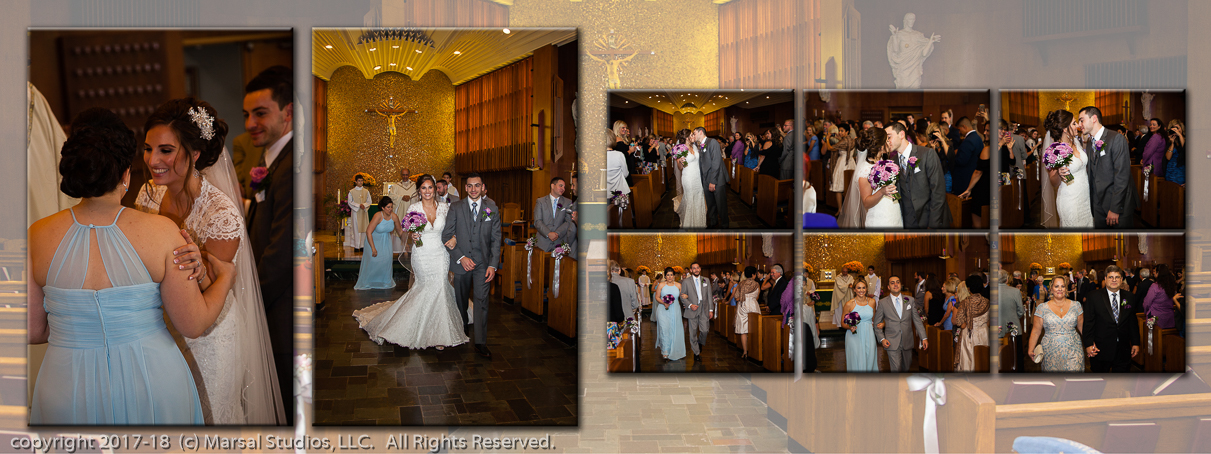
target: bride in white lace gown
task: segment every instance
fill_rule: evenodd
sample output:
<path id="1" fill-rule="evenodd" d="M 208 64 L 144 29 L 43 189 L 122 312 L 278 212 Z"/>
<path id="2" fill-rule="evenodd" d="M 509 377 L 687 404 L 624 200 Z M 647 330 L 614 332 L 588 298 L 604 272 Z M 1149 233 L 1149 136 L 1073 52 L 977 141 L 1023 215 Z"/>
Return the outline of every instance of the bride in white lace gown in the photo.
<path id="1" fill-rule="evenodd" d="M 682 196 L 681 211 L 681 229 L 691 228 L 699 229 L 707 227 L 705 194 L 701 180 L 700 161 L 702 151 L 695 145 L 691 145 L 691 151 L 684 159 L 685 163 L 681 171 Z"/>
<path id="2" fill-rule="evenodd" d="M 183 227 L 200 249 L 221 259 L 233 261 L 237 268 L 236 279 L 218 319 L 201 337 L 185 340 L 187 356 L 192 356 L 197 368 L 194 372 L 207 425 L 254 425 L 285 424 L 285 416 L 270 344 L 260 288 L 246 230 L 239 183 L 228 153 L 222 148 L 227 127 L 209 104 L 189 98 L 169 101 L 158 108 L 147 121 L 143 157 L 154 178 L 142 187 L 135 203 L 140 211 L 167 216 Z M 211 139 L 205 139 L 199 127 L 200 120 L 194 120 L 189 110 L 205 111 L 210 117 Z"/>
<path id="3" fill-rule="evenodd" d="M 445 225 L 449 204 L 435 201 L 434 179 L 428 175 L 417 178 L 421 201 L 414 203 L 401 213 L 401 219 L 412 211 L 423 213 L 430 223 L 420 234 L 411 233 L 414 242 L 418 237 L 423 245 L 413 245 L 411 257 L 415 283 L 403 296 L 394 301 L 384 301 L 354 312 L 354 316 L 373 341 L 381 345 L 386 342 L 413 349 L 433 347 L 440 349 L 465 343 L 470 339 L 464 334 L 462 318 L 455 302 L 455 292 L 448 279 L 450 257 L 448 250 L 458 238 L 445 245 L 440 240 Z"/>
<path id="4" fill-rule="evenodd" d="M 1067 168 L 1056 170 L 1048 170 L 1050 182 L 1056 189 L 1056 210 L 1062 228 L 1092 228 L 1094 224 L 1091 209 L 1089 180 L 1086 168 L 1089 159 L 1080 143 L 1077 123 L 1071 112 L 1064 110 L 1057 110 L 1048 114 L 1044 124 L 1050 137 L 1061 137 L 1061 141 L 1070 145 L 1075 152 Z M 1073 175 L 1072 183 L 1064 183 L 1061 178 L 1065 174 Z"/>
<path id="5" fill-rule="evenodd" d="M 878 127 L 860 132 L 857 144 L 860 148 L 858 159 L 850 189 L 845 198 L 846 201 L 839 219 L 839 226 L 846 228 L 903 229 L 903 221 L 900 204 L 891 198 L 896 191 L 895 185 L 874 190 L 871 186 L 869 178 L 875 163 L 888 157 L 885 149 L 886 139 L 886 132 Z"/>

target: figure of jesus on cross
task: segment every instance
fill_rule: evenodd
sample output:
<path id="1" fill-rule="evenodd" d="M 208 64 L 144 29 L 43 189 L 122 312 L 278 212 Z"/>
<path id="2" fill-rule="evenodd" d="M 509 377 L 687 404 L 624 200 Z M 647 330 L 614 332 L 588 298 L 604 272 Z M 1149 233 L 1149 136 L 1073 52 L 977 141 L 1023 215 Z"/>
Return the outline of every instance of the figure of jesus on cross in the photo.
<path id="1" fill-rule="evenodd" d="M 389 146 L 394 148 L 394 140 L 397 134 L 397 130 L 395 122 L 396 118 L 408 113 L 418 113 L 416 109 L 410 110 L 403 110 L 396 107 L 393 97 L 389 97 L 383 108 L 367 109 L 363 112 L 369 113 L 373 112 L 388 119 Z"/>
<path id="2" fill-rule="evenodd" d="M 626 42 L 624 38 L 618 37 L 612 28 L 610 33 L 594 42 L 596 49 L 589 51 L 588 56 L 592 59 L 606 64 L 609 89 L 621 88 L 620 69 L 642 51 L 654 56 L 655 51 L 644 51 L 629 49 L 630 44 Z"/>

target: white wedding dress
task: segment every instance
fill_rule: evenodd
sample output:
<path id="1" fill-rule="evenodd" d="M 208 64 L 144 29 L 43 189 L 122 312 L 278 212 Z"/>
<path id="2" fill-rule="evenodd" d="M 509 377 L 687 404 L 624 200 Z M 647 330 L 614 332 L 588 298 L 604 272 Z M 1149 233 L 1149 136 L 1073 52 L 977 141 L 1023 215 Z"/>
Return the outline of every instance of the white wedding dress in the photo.
<path id="1" fill-rule="evenodd" d="M 251 255 L 242 211 L 228 195 L 210 182 L 211 169 L 219 173 L 228 162 L 225 155 L 223 161 L 204 171 L 200 192 L 183 224 L 195 242 L 204 250 L 209 240 L 240 240 L 233 262 L 238 268 L 236 280 L 215 323 L 196 339 L 185 339 L 187 356 L 191 354 L 196 364 L 195 378 L 208 425 L 259 425 L 284 423 L 284 413 L 270 345 L 260 288 Z M 135 206 L 142 211 L 158 215 L 167 188 L 148 183 L 141 189 Z"/>
<path id="2" fill-rule="evenodd" d="M 864 224 L 865 228 L 902 229 L 904 224 L 899 204 L 886 195 L 874 206 L 867 210 Z M 869 177 L 874 166 L 864 159 L 859 162 L 855 172 L 855 180 L 852 185 L 864 184 L 869 186 Z"/>
<path id="3" fill-rule="evenodd" d="M 455 303 L 455 292 L 448 279 L 450 256 L 441 238 L 450 204 L 438 203 L 436 216 L 421 234 L 423 246 L 413 246 L 411 258 L 415 283 L 403 296 L 394 301 L 385 301 L 356 311 L 352 314 L 373 341 L 381 345 L 386 341 L 403 347 L 419 349 L 438 346 L 449 347 L 465 343 L 470 339 L 464 333 L 461 315 Z M 425 213 L 421 202 L 415 202 L 404 213 L 414 211 Z"/>
<path id="4" fill-rule="evenodd" d="M 685 157 L 686 165 L 681 173 L 682 194 L 681 213 L 681 228 L 686 229 L 691 228 L 700 229 L 707 228 L 705 195 L 701 177 L 700 166 L 701 149 L 697 152 L 690 153 Z"/>
<path id="5" fill-rule="evenodd" d="M 1068 167 L 1070 173 L 1074 178 L 1070 185 L 1061 181 L 1057 188 L 1056 201 L 1056 208 L 1060 221 L 1060 226 L 1064 228 L 1092 228 L 1094 224 L 1091 210 L 1089 178 L 1087 173 L 1088 155 L 1082 151 L 1078 155 L 1074 155 Z M 1080 150 L 1079 144 L 1075 149 Z"/>

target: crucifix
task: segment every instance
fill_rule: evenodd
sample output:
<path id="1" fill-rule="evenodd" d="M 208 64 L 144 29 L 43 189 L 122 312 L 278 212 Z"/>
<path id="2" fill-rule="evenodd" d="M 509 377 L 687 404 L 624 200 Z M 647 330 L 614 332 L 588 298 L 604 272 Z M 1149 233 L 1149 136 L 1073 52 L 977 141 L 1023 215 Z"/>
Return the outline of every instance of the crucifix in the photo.
<path id="1" fill-rule="evenodd" d="M 643 51 L 630 48 L 630 44 L 612 29 L 604 37 L 594 41 L 595 49 L 588 52 L 588 56 L 592 59 L 606 64 L 609 89 L 621 88 L 620 71 L 622 67 L 636 56 L 643 52 L 649 55 L 654 55 L 655 51 Z"/>
<path id="2" fill-rule="evenodd" d="M 408 113 L 419 113 L 419 111 L 414 109 L 411 110 L 401 109 L 395 103 L 393 96 L 390 97 L 380 108 L 363 110 L 366 113 L 375 113 L 388 119 L 389 146 L 393 148 L 395 138 L 397 134 L 397 129 L 395 123 L 396 118 Z"/>
<path id="3" fill-rule="evenodd" d="M 1060 97 L 1056 98 L 1057 101 L 1065 102 L 1065 110 L 1071 110 L 1070 106 L 1071 102 L 1077 100 L 1077 98 L 1071 94 L 1066 92 L 1063 92 Z"/>

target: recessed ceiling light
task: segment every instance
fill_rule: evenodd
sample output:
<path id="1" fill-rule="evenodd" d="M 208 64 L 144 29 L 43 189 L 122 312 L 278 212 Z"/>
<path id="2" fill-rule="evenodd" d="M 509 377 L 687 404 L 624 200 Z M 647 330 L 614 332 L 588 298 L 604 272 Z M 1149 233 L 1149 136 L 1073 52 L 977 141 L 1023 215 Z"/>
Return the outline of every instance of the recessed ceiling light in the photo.
<path id="1" fill-rule="evenodd" d="M 390 63 L 389 66 L 397 66 L 397 64 L 395 63 Z"/>
<path id="2" fill-rule="evenodd" d="M 771 97 L 767 95 L 766 98 L 768 99 Z"/>
<path id="3" fill-rule="evenodd" d="M 457 50 L 452 53 L 455 55 L 461 55 L 461 51 L 457 51 Z"/>
<path id="4" fill-rule="evenodd" d="M 392 47 L 393 49 L 397 49 L 401 46 L 397 45 L 393 45 Z"/>
<path id="5" fill-rule="evenodd" d="M 375 51 L 378 49 L 375 47 L 371 48 L 370 47 L 369 51 Z"/>
<path id="6" fill-rule="evenodd" d="M 504 28 L 502 33 L 509 34 L 511 33 L 511 30 L 507 28 Z"/>
<path id="7" fill-rule="evenodd" d="M 325 48 L 328 49 L 333 49 L 333 46 L 331 45 L 326 45 Z"/>
<path id="8" fill-rule="evenodd" d="M 376 70 L 380 70 L 382 66 L 381 65 L 377 65 L 372 69 Z"/>
<path id="9" fill-rule="evenodd" d="M 624 101 L 624 103 L 629 103 L 629 101 Z"/>
<path id="10" fill-rule="evenodd" d="M 422 50 L 418 49 L 417 48 L 416 53 L 423 53 Z"/>
<path id="11" fill-rule="evenodd" d="M 407 69 L 406 70 L 410 71 L 414 69 L 413 68 L 409 66 L 405 68 Z"/>

